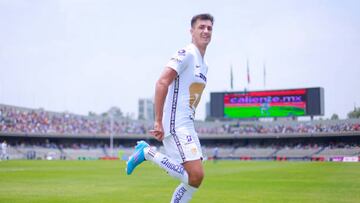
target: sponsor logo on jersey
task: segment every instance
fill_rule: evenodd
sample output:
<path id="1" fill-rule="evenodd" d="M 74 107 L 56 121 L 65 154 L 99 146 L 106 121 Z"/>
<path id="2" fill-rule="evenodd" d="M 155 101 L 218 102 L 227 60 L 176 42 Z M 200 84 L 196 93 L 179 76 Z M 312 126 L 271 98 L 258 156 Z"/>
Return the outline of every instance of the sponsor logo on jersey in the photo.
<path id="1" fill-rule="evenodd" d="M 182 49 L 178 51 L 178 55 L 183 56 L 185 56 L 186 52 L 186 50 L 184 49 Z"/>
<path id="2" fill-rule="evenodd" d="M 169 60 L 173 61 L 178 64 L 182 63 L 182 60 L 179 58 L 177 57 L 173 57 Z"/>
<path id="3" fill-rule="evenodd" d="M 207 79 L 206 76 L 201 73 L 200 73 L 196 75 L 195 76 L 200 78 L 204 80 L 206 83 Z"/>

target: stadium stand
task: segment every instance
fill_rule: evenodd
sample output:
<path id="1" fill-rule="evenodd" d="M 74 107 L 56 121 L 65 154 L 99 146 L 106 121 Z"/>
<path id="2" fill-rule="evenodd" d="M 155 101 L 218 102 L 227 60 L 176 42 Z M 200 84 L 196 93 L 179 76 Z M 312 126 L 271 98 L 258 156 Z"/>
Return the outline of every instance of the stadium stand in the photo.
<path id="1" fill-rule="evenodd" d="M 153 123 L 149 121 L 134 120 L 123 118 L 113 118 L 98 116 L 85 116 L 68 113 L 49 112 L 42 109 L 32 109 L 6 105 L 0 105 L 0 140 L 8 140 L 10 159 L 26 159 L 95 159 L 109 156 L 109 138 L 113 135 L 115 151 L 123 150 L 123 157 L 129 156 L 132 151 L 131 147 L 138 139 L 145 139 L 154 145 L 159 146 L 159 143 L 152 139 L 146 132 L 152 128 Z M 241 159 L 266 159 L 273 160 L 279 157 L 287 157 L 291 159 L 310 160 L 314 157 L 322 157 L 326 159 L 336 156 L 360 156 L 360 119 L 347 119 L 345 120 L 323 120 L 301 121 L 243 121 L 238 120 L 230 121 L 220 121 L 206 122 L 196 121 L 196 125 L 203 147 L 204 154 L 211 159 L 215 147 L 218 147 L 218 158 Z"/>
<path id="2" fill-rule="evenodd" d="M 6 133 L 22 133 L 33 134 L 76 135 L 89 135 L 97 134 L 95 135 L 110 134 L 111 132 L 111 121 L 109 117 L 93 116 L 83 116 L 67 113 L 58 113 L 45 111 L 42 109 L 29 109 L 10 106 L 0 105 L 0 131 Z M 127 119 L 113 121 L 113 133 L 122 134 L 145 134 L 147 130 L 144 123 L 140 121 L 135 122 Z"/>

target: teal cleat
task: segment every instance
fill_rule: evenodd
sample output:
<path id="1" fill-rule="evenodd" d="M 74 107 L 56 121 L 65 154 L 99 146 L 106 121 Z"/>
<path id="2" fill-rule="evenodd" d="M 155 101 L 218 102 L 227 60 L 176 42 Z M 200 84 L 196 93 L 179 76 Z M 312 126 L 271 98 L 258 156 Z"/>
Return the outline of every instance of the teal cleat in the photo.
<path id="1" fill-rule="evenodd" d="M 136 147 L 135 146 L 135 151 L 129 158 L 127 162 L 127 167 L 126 169 L 127 175 L 130 175 L 136 167 L 144 161 L 145 161 L 144 152 L 144 148 L 149 147 L 149 144 L 142 140 L 140 141 L 138 141 Z"/>

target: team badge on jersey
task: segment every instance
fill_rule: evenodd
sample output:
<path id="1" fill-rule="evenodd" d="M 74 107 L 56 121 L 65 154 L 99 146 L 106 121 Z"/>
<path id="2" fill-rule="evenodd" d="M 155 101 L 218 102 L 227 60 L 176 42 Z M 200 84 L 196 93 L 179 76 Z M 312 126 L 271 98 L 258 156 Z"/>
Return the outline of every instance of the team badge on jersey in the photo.
<path id="1" fill-rule="evenodd" d="M 196 148 L 192 148 L 191 150 L 192 154 L 196 155 L 195 154 L 197 153 L 197 149 Z"/>

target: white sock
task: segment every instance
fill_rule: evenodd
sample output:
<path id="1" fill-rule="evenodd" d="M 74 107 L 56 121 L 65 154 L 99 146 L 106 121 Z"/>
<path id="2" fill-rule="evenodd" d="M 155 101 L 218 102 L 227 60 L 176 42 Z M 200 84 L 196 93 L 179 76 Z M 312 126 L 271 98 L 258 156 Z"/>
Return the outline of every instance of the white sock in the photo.
<path id="1" fill-rule="evenodd" d="M 193 195 L 193 193 L 197 191 L 197 188 L 191 186 L 183 183 L 181 183 L 175 190 L 172 197 L 171 202 L 172 203 L 186 203 L 190 201 Z"/>
<path id="2" fill-rule="evenodd" d="M 160 166 L 163 169 L 171 176 L 177 179 L 186 184 L 188 184 L 188 174 L 183 166 L 179 163 L 175 161 L 163 154 L 159 152 L 158 152 L 150 147 L 145 147 L 144 150 L 145 159 L 153 162 Z"/>

